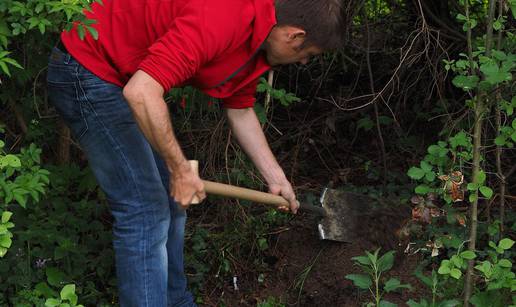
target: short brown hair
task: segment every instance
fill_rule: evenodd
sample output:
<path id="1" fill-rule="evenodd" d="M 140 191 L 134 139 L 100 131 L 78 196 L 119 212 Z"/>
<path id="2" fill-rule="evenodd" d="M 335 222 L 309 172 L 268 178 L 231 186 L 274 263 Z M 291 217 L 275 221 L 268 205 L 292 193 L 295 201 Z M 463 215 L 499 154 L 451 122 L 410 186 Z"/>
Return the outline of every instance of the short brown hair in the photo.
<path id="1" fill-rule="evenodd" d="M 342 33 L 347 28 L 345 15 L 343 11 L 343 0 L 275 0 L 277 26 L 295 26 L 303 29 L 306 33 L 306 39 L 304 45 L 314 45 L 325 50 L 334 49 L 340 47 L 344 36 Z"/>

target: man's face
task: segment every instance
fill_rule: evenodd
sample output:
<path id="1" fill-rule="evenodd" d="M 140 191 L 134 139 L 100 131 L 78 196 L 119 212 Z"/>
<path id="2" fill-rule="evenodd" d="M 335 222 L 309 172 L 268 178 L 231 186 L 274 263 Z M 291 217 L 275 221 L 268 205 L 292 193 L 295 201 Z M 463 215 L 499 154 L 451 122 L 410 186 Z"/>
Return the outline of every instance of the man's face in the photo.
<path id="1" fill-rule="evenodd" d="M 305 31 L 299 28 L 290 26 L 278 26 L 273 28 L 266 41 L 265 47 L 266 57 L 269 65 L 274 66 L 285 64 L 296 63 L 306 64 L 311 57 L 322 53 L 322 50 L 318 47 L 314 45 L 309 45 L 301 47 L 304 42 L 306 34 Z"/>

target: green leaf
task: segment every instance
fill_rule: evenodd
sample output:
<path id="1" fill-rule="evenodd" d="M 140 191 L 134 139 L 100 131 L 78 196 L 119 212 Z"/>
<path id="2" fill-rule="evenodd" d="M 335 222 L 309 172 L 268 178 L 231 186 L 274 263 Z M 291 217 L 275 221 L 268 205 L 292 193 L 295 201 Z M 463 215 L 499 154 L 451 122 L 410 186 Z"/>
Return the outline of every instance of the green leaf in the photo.
<path id="1" fill-rule="evenodd" d="M 502 61 L 506 59 L 507 58 L 507 54 L 506 56 L 505 52 L 498 50 L 492 50 L 492 54 L 497 60 Z"/>
<path id="2" fill-rule="evenodd" d="M 13 190 L 13 195 L 14 199 L 18 202 L 18 204 L 24 208 L 26 208 L 27 199 L 28 199 L 27 195 L 22 193 L 15 190 L 14 192 Z"/>
<path id="3" fill-rule="evenodd" d="M 94 28 L 90 26 L 87 26 L 87 28 L 89 32 L 95 40 L 98 40 L 98 31 Z"/>
<path id="4" fill-rule="evenodd" d="M 467 135 L 464 131 L 461 131 L 454 136 L 449 139 L 450 145 L 453 147 L 451 148 L 456 148 L 460 146 L 466 147 L 471 144 Z"/>
<path id="5" fill-rule="evenodd" d="M 419 303 L 410 299 L 411 300 L 407 301 L 407 305 L 410 307 L 430 307 L 429 303 L 424 299 L 421 299 L 421 301 Z"/>
<path id="6" fill-rule="evenodd" d="M 351 259 L 363 265 L 369 266 L 370 264 L 371 266 L 371 262 L 369 258 L 365 256 L 355 256 L 357 257 L 352 257 Z"/>
<path id="7" fill-rule="evenodd" d="M 75 293 L 75 285 L 73 284 L 69 284 L 64 286 L 60 293 L 60 296 L 62 300 L 68 300 L 72 305 L 76 305 L 77 303 L 77 296 Z"/>
<path id="8" fill-rule="evenodd" d="M 421 169 L 425 171 L 425 172 L 429 172 L 432 171 L 432 165 L 431 165 L 427 162 L 423 160 L 423 161 L 420 162 Z"/>
<path id="9" fill-rule="evenodd" d="M 369 276 L 362 274 L 349 274 L 345 276 L 345 278 L 353 281 L 354 285 L 361 289 L 365 289 L 363 290 L 370 289 L 368 288 L 372 285 L 372 281 Z"/>
<path id="10" fill-rule="evenodd" d="M 453 299 L 454 300 L 449 300 L 441 302 L 438 306 L 439 307 L 455 307 L 460 305 L 461 303 L 460 301 Z"/>
<path id="11" fill-rule="evenodd" d="M 43 23 L 39 23 L 38 26 L 38 28 L 41 34 L 44 34 L 46 29 L 45 24 Z"/>
<path id="12" fill-rule="evenodd" d="M 493 29 L 497 31 L 501 29 L 502 27 L 502 23 L 498 20 L 496 20 L 493 24 Z"/>
<path id="13" fill-rule="evenodd" d="M 462 21 L 464 22 L 468 20 L 468 19 L 465 15 L 461 14 L 457 14 L 456 17 L 457 20 Z"/>
<path id="14" fill-rule="evenodd" d="M 481 185 L 485 182 L 486 178 L 486 174 L 481 170 L 477 173 L 476 180 L 477 178 L 476 183 L 480 185 Z"/>
<path id="15" fill-rule="evenodd" d="M 267 249 L 268 248 L 268 244 L 267 239 L 263 238 L 259 238 L 258 241 L 258 246 L 260 251 L 263 251 Z"/>
<path id="16" fill-rule="evenodd" d="M 442 147 L 435 145 L 430 145 L 427 150 L 430 155 L 434 155 L 434 156 L 438 155 L 442 148 Z"/>
<path id="17" fill-rule="evenodd" d="M 80 40 L 84 40 L 85 34 L 84 26 L 80 24 L 77 26 L 77 30 Z"/>
<path id="18" fill-rule="evenodd" d="M 453 84 L 457 87 L 467 91 L 468 90 L 474 89 L 477 85 L 479 81 L 479 77 L 475 75 L 470 76 L 458 75 L 452 81 Z"/>
<path id="19" fill-rule="evenodd" d="M 421 195 L 428 194 L 426 193 L 430 192 L 430 187 L 429 187 L 426 185 L 420 185 L 416 187 L 415 190 L 416 193 Z"/>
<path id="20" fill-rule="evenodd" d="M 258 119 L 260 123 L 260 124 L 264 124 L 267 120 L 267 115 L 266 117 L 265 109 L 261 103 L 255 103 L 254 106 L 254 110 Z"/>
<path id="21" fill-rule="evenodd" d="M 7 63 L 20 69 L 23 69 L 23 67 L 15 60 L 11 58 L 5 58 L 1 60 Z"/>
<path id="22" fill-rule="evenodd" d="M 422 169 L 417 167 L 411 167 L 407 173 L 409 177 L 413 179 L 418 180 L 424 177 L 425 173 L 426 172 Z"/>
<path id="23" fill-rule="evenodd" d="M 502 135 L 500 135 L 496 137 L 494 142 L 497 146 L 501 146 L 505 145 L 507 140 L 506 136 Z"/>
<path id="24" fill-rule="evenodd" d="M 466 184 L 466 189 L 468 189 L 468 191 L 474 191 L 478 190 L 478 184 L 473 182 L 470 182 L 470 184 L 469 182 L 467 186 Z"/>
<path id="25" fill-rule="evenodd" d="M 51 298 L 50 298 L 45 301 L 45 307 L 55 307 L 60 305 L 61 301 L 59 299 Z"/>
<path id="26" fill-rule="evenodd" d="M 451 268 L 450 276 L 451 276 L 456 279 L 460 279 L 461 275 L 462 277 L 462 272 L 458 269 L 457 268 L 453 268 L 452 270 Z"/>
<path id="27" fill-rule="evenodd" d="M 4 224 L 8 222 L 13 214 L 13 213 L 8 211 L 4 211 L 2 214 L 1 219 L 1 223 Z"/>
<path id="28" fill-rule="evenodd" d="M 501 301 L 505 299 L 504 295 L 500 295 L 499 291 L 482 291 L 475 294 L 471 297 L 470 302 L 473 306 L 478 307 L 489 307 L 508 306 Z"/>
<path id="29" fill-rule="evenodd" d="M 468 199 L 470 203 L 471 203 L 475 202 L 478 198 L 478 196 L 477 195 L 472 193 L 473 194 L 470 194 Z"/>
<path id="30" fill-rule="evenodd" d="M 366 117 L 358 120 L 357 124 L 357 128 L 360 129 L 367 131 L 371 130 L 374 126 L 374 122 L 368 117 Z"/>
<path id="31" fill-rule="evenodd" d="M 516 0 L 508 0 L 508 2 L 511 8 L 512 14 L 514 19 L 516 19 Z"/>
<path id="32" fill-rule="evenodd" d="M 450 260 L 453 264 L 455 267 L 460 268 L 463 266 L 464 260 L 456 255 L 453 255 L 451 259 Z"/>
<path id="33" fill-rule="evenodd" d="M 484 261 L 480 264 L 475 266 L 475 268 L 483 273 L 485 274 L 483 275 L 489 276 L 491 275 L 492 267 L 492 265 L 488 260 Z"/>
<path id="34" fill-rule="evenodd" d="M 378 269 L 380 272 L 384 272 L 390 270 L 392 267 L 394 263 L 394 255 L 395 251 L 390 251 L 386 253 L 378 260 Z"/>
<path id="35" fill-rule="evenodd" d="M 396 307 L 399 305 L 383 300 L 380 301 L 378 306 L 381 307 Z"/>
<path id="36" fill-rule="evenodd" d="M 16 168 L 20 167 L 21 166 L 21 162 L 19 158 L 17 156 L 10 154 L 9 154 L 1 158 L 0 159 L 0 168 L 5 168 L 3 167 L 10 166 Z"/>
<path id="37" fill-rule="evenodd" d="M 10 237 L 6 235 L 1 235 L 0 238 L 0 246 L 6 248 L 10 248 L 12 243 L 12 241 Z"/>
<path id="38" fill-rule="evenodd" d="M 56 287 L 60 287 L 65 279 L 65 274 L 57 269 L 57 268 L 52 267 L 48 267 L 46 270 L 47 280 L 49 284 Z"/>
<path id="39" fill-rule="evenodd" d="M 471 260 L 476 258 L 476 254 L 472 251 L 469 250 L 465 251 L 464 251 L 460 253 L 460 257 L 465 258 L 463 259 Z"/>
<path id="40" fill-rule="evenodd" d="M 436 174 L 434 172 L 430 171 L 431 172 L 427 172 L 425 175 L 425 179 L 429 182 L 435 181 L 434 180 L 436 176 Z"/>
<path id="41" fill-rule="evenodd" d="M 488 199 L 492 197 L 493 193 L 493 190 L 490 188 L 486 186 L 481 186 L 479 189 L 479 190 L 482 194 L 484 197 L 488 198 Z"/>
<path id="42" fill-rule="evenodd" d="M 380 249 L 378 249 L 373 253 L 371 253 L 368 251 L 365 252 L 367 256 L 370 260 L 373 263 L 377 263 L 378 258 L 378 254 Z"/>
<path id="43" fill-rule="evenodd" d="M 507 259 L 501 259 L 498 263 L 499 266 L 506 268 L 510 268 L 512 267 L 512 263 Z"/>
<path id="44" fill-rule="evenodd" d="M 499 242 L 498 247 L 503 248 L 501 249 L 507 250 L 511 248 L 514 244 L 516 242 L 508 238 L 504 238 Z"/>
<path id="45" fill-rule="evenodd" d="M 35 287 L 35 290 L 39 291 L 45 298 L 51 298 L 56 296 L 57 295 L 56 291 L 55 291 L 48 286 L 47 283 L 43 282 L 39 282 Z"/>
<path id="46" fill-rule="evenodd" d="M 443 260 L 441 263 L 440 268 L 439 266 L 438 272 L 439 274 L 444 275 L 450 274 L 450 264 L 451 264 L 449 260 Z"/>
<path id="47" fill-rule="evenodd" d="M 402 288 L 411 289 L 411 286 L 406 284 L 401 284 L 399 280 L 395 278 L 391 278 L 386 282 L 384 286 L 384 289 L 386 292 L 390 292 Z"/>

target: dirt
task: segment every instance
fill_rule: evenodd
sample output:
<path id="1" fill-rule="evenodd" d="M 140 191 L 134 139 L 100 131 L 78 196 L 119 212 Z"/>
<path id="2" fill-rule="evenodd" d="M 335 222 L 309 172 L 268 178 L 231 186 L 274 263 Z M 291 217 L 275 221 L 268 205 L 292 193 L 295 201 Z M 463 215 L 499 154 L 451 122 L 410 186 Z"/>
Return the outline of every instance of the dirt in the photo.
<path id="1" fill-rule="evenodd" d="M 355 243 L 342 243 L 319 240 L 318 236 L 315 230 L 315 221 L 307 216 L 300 216 L 295 219 L 285 228 L 271 238 L 271 247 L 268 255 L 264 260 L 269 264 L 270 270 L 262 274 L 263 280 L 259 283 L 260 275 L 256 272 L 248 272 L 236 277 L 237 291 L 232 280 L 227 282 L 223 290 L 214 291 L 205 298 L 205 306 L 254 306 L 270 297 L 274 297 L 287 306 L 361 306 L 372 300 L 369 292 L 359 291 L 350 281 L 344 278 L 348 274 L 361 273 L 358 267 L 353 264 L 352 257 L 362 255 L 365 250 L 375 250 L 375 244 L 362 239 Z M 428 297 L 428 291 L 413 274 L 418 262 L 422 259 L 418 256 L 405 256 L 400 249 L 397 253 L 394 267 L 384 277 L 396 277 L 403 283 L 410 283 L 413 287 L 412 291 L 404 290 L 399 292 L 386 294 L 385 299 L 400 306 L 406 306 L 405 302 L 411 298 L 417 300 L 422 297 Z"/>

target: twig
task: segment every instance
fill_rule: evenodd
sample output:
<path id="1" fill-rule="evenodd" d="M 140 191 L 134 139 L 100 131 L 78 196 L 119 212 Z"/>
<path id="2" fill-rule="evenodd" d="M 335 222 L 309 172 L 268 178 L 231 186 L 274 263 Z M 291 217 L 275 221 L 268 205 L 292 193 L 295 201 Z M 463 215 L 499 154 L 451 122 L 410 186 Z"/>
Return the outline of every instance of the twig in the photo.
<path id="1" fill-rule="evenodd" d="M 381 155 L 383 164 L 383 186 L 386 187 L 387 173 L 387 169 L 386 154 L 385 145 L 382 133 L 381 128 L 379 117 L 378 105 L 373 103 L 374 109 L 376 122 L 376 126 L 378 135 L 380 142 Z M 363 15 L 365 22 L 366 26 L 367 42 L 367 46 L 366 59 L 369 76 L 370 85 L 371 93 L 374 94 L 375 92 L 374 82 L 373 75 L 370 58 L 370 36 L 369 25 L 367 16 L 367 12 L 364 11 Z"/>

